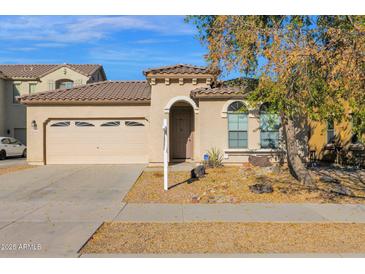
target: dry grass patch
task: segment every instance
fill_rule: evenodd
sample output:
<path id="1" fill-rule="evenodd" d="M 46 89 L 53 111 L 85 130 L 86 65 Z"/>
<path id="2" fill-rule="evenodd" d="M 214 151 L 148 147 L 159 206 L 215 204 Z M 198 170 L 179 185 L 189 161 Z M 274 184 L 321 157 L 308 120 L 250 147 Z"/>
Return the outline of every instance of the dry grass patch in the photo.
<path id="1" fill-rule="evenodd" d="M 104 224 L 93 236 L 80 253 L 125 253 L 176 254 L 233 253 L 365 253 L 365 224 L 318 224 L 260 223 L 221 223 L 217 222 L 195 223 L 135 223 L 113 222 Z"/>
<path id="2" fill-rule="evenodd" d="M 207 175 L 203 178 L 190 184 L 186 181 L 190 176 L 190 172 L 169 172 L 169 183 L 171 188 L 166 193 L 163 189 L 163 173 L 159 171 L 145 171 L 137 181 L 124 199 L 124 202 L 133 203 L 235 203 L 250 202 L 301 203 L 305 202 L 316 203 L 364 203 L 365 199 L 354 198 L 350 197 L 329 195 L 325 191 L 309 189 L 297 182 L 290 174 L 285 167 L 280 170 L 275 172 L 265 172 L 261 169 L 247 166 L 227 166 L 222 168 L 210 169 L 207 170 Z M 274 190 L 272 193 L 258 194 L 252 193 L 248 187 L 260 181 L 267 182 L 271 184 Z M 359 190 L 362 194 L 365 198 L 365 190 Z M 319 187 L 325 189 L 324 185 L 319 183 Z"/>
<path id="3" fill-rule="evenodd" d="M 27 169 L 33 168 L 36 166 L 24 165 L 15 165 L 17 166 L 1 167 L 0 168 L 0 175 L 1 175 L 14 172 Z"/>

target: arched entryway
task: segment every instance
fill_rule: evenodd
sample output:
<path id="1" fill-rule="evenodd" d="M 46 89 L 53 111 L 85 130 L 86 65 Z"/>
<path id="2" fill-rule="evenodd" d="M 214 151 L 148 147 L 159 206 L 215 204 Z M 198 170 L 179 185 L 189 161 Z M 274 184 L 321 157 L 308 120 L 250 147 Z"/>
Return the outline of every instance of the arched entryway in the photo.
<path id="1" fill-rule="evenodd" d="M 193 159 L 194 151 L 194 133 L 195 129 L 194 120 L 194 110 L 192 106 L 187 102 L 183 101 L 178 101 L 171 106 L 169 110 L 170 138 L 170 161 L 183 161 Z"/>

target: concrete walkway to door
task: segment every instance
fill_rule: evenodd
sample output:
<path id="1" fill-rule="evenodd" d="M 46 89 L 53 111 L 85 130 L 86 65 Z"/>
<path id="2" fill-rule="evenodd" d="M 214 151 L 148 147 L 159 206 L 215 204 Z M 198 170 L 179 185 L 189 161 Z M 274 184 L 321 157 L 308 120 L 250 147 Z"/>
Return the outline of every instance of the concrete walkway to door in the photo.
<path id="1" fill-rule="evenodd" d="M 141 165 L 50 165 L 11 173 L 0 176 L 0 242 L 3 246 L 0 252 L 0 257 L 78 257 L 78 251 L 104 221 L 114 219 L 125 205 L 121 202 L 123 197 L 138 178 L 145 166 Z"/>

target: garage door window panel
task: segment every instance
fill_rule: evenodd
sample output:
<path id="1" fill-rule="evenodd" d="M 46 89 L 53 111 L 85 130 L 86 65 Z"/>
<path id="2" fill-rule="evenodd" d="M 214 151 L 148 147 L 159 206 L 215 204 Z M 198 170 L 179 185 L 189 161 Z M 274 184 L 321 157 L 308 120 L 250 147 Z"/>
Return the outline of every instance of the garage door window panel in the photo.
<path id="1" fill-rule="evenodd" d="M 70 126 L 70 122 L 58 122 L 50 125 L 52 126 L 50 127 L 66 127 Z"/>
<path id="2" fill-rule="evenodd" d="M 76 121 L 75 124 L 75 126 L 80 127 L 95 127 L 95 125 L 91 123 L 82 121 Z"/>
<path id="3" fill-rule="evenodd" d="M 144 124 L 134 121 L 126 121 L 125 124 L 126 126 L 135 127 L 143 127 L 144 125 Z"/>
<path id="4" fill-rule="evenodd" d="M 109 122 L 108 122 L 101 124 L 101 127 L 115 127 L 120 126 L 120 121 L 111 121 Z"/>

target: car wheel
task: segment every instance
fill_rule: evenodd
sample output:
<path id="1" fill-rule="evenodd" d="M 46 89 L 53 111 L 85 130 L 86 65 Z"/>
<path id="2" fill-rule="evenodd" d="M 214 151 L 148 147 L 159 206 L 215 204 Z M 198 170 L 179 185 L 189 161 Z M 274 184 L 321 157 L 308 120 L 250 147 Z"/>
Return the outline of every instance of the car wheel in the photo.
<path id="1" fill-rule="evenodd" d="M 27 156 L 27 149 L 24 149 L 22 156 L 24 158 L 28 157 Z"/>
<path id="2" fill-rule="evenodd" d="M 6 152 L 7 151 L 3 150 L 1 151 L 0 152 L 0 160 L 5 160 L 6 158 Z"/>

